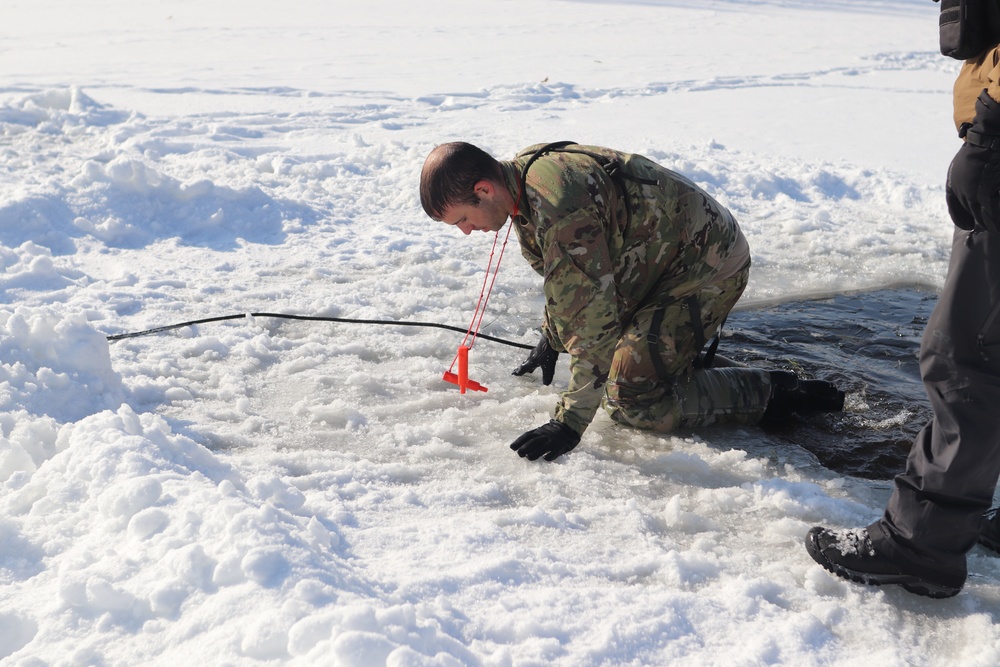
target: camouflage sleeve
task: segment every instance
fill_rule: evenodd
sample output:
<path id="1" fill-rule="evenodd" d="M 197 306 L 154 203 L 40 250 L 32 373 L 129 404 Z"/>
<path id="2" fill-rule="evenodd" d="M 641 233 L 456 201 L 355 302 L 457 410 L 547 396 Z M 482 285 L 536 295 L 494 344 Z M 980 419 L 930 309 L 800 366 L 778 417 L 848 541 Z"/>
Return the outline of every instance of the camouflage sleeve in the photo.
<path id="1" fill-rule="evenodd" d="M 565 349 L 571 355 L 569 387 L 561 395 L 553 417 L 582 434 L 592 420 L 601 403 L 605 383 L 619 335 L 619 312 L 612 262 L 601 222 L 606 212 L 589 200 L 582 206 L 563 213 L 549 225 L 540 227 L 541 245 L 544 249 L 544 291 L 546 302 L 546 333 L 555 344 Z"/>

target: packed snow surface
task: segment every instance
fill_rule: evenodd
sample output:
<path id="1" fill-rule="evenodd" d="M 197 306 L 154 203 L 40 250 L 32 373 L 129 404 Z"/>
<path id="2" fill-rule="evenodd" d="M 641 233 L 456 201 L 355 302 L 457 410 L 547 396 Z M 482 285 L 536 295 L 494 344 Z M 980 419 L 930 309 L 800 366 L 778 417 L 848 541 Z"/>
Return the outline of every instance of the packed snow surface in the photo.
<path id="1" fill-rule="evenodd" d="M 518 434 L 545 421 L 567 376 L 563 358 L 553 386 L 509 375 L 525 352 L 480 340 L 472 352 L 471 375 L 490 391 L 463 395 L 442 380 L 462 335 L 437 329 L 299 322 L 252 316 L 111 342 L 106 337 L 204 317 L 262 312 L 467 325 L 477 300 L 492 236 L 461 234 L 423 216 L 416 181 L 426 152 L 444 141 L 467 139 L 504 158 L 533 143 L 569 139 L 642 153 L 694 179 L 737 214 L 753 248 L 754 270 L 741 306 L 904 284 L 936 288 L 944 282 L 952 230 L 943 200 L 943 176 L 957 147 L 949 93 L 959 64 L 937 55 L 937 6 L 929 0 L 579 0 L 294 2 L 6 0 L 0 27 L 0 666 L 114 665 L 561 666 L 611 665 L 995 665 L 1000 663 L 1000 562 L 978 548 L 970 554 L 970 580 L 961 595 L 943 602 L 852 584 L 829 575 L 806 555 L 801 539 L 813 524 L 856 527 L 879 517 L 891 486 L 829 472 L 804 450 L 746 426 L 664 436 L 622 429 L 600 414 L 575 451 L 552 464 L 525 462 L 506 447 Z M 509 246 L 483 328 L 488 333 L 533 346 L 542 312 L 540 280 Z M 854 396 L 849 408 L 862 420 L 865 402 Z"/>

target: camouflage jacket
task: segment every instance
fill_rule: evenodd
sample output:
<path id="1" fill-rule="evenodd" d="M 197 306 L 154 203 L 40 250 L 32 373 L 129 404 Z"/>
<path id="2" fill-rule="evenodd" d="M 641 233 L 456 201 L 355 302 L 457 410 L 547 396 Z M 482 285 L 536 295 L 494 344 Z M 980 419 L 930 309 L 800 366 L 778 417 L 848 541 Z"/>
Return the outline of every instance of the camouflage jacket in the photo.
<path id="1" fill-rule="evenodd" d="M 570 353 L 571 378 L 553 416 L 582 434 L 596 414 L 618 339 L 632 317 L 654 290 L 675 299 L 697 293 L 731 267 L 730 254 L 748 251 L 736 221 L 727 210 L 689 180 L 639 155 L 623 153 L 600 147 L 575 145 L 544 154 L 531 163 L 514 223 L 523 255 L 543 278 L 545 302 L 545 334 L 556 349 Z M 541 144 L 521 151 L 514 160 L 500 162 L 506 186 L 516 201 L 524 166 Z M 601 162 L 617 161 L 619 174 L 614 178 Z"/>

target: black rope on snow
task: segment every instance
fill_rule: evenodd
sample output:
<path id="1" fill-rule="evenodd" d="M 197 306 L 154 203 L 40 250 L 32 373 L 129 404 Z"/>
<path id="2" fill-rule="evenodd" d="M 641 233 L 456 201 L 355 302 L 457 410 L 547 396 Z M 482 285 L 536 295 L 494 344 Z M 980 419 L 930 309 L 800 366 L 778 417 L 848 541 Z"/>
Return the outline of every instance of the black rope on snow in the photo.
<path id="1" fill-rule="evenodd" d="M 438 323 L 386 320 L 377 320 L 297 315 L 274 313 L 258 312 L 211 317 L 158 327 L 142 331 L 111 335 L 106 336 L 108 341 L 113 341 L 144 336 L 193 325 L 252 317 L 266 317 L 308 321 L 317 321 L 341 323 L 439 328 L 466 334 L 466 329 Z M 478 337 L 491 341 L 528 350 L 533 350 L 535 346 L 503 339 L 479 333 Z"/>

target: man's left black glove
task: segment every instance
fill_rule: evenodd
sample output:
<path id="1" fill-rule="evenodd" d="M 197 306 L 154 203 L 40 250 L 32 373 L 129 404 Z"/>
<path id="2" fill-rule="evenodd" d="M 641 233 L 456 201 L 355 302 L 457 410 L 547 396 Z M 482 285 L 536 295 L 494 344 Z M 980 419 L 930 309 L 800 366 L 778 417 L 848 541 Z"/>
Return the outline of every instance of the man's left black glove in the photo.
<path id="1" fill-rule="evenodd" d="M 531 373 L 537 368 L 541 367 L 543 385 L 548 385 L 552 383 L 557 359 L 559 354 L 550 344 L 544 333 L 536 346 L 523 363 L 516 369 L 512 373 L 511 375 L 520 376 L 526 373 Z"/>
<path id="2" fill-rule="evenodd" d="M 546 461 L 552 461 L 563 454 L 570 451 L 579 443 L 581 436 L 570 427 L 553 419 L 546 424 L 523 434 L 510 445 L 511 449 L 517 452 L 519 456 L 533 461 L 543 456 Z"/>
<path id="3" fill-rule="evenodd" d="M 1000 106 L 984 89 L 976 103 L 976 112 L 973 122 L 966 132 L 966 141 L 954 158 L 949 168 L 946 187 L 946 197 L 949 213 L 955 225 L 962 229 L 973 230 L 976 224 L 994 233 L 1000 231 Z"/>

